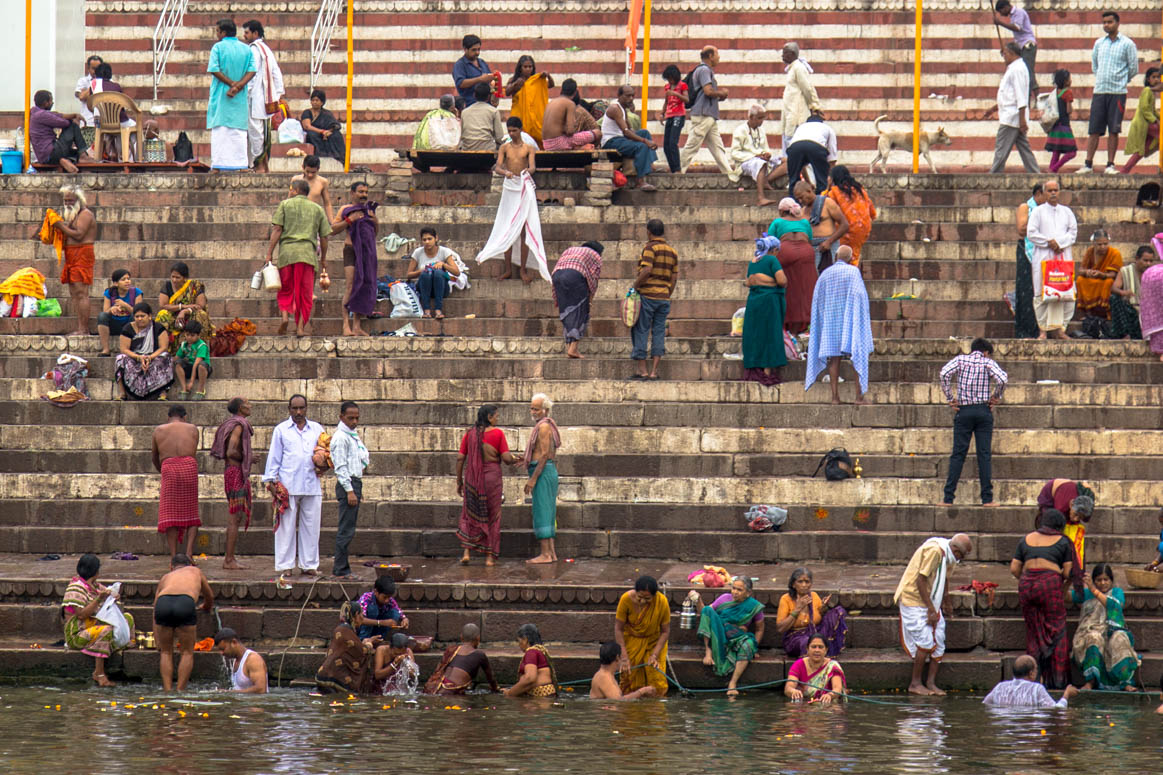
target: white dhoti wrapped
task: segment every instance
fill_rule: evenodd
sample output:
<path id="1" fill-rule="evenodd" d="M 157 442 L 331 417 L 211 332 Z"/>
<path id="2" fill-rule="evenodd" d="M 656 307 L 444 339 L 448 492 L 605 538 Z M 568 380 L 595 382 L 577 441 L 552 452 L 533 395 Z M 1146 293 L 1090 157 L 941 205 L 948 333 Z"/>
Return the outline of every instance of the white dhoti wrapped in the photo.
<path id="1" fill-rule="evenodd" d="M 249 168 L 248 143 L 248 134 L 246 129 L 237 129 L 220 126 L 211 129 L 211 165 L 213 169 L 228 170 L 245 170 Z"/>
<path id="2" fill-rule="evenodd" d="M 761 171 L 766 167 L 769 174 L 777 168 L 782 160 L 777 154 L 773 154 L 772 158 L 767 160 L 757 156 L 750 159 L 744 162 L 740 165 L 740 171 L 752 179 L 757 181 Z"/>
<path id="3" fill-rule="evenodd" d="M 486 244 L 476 257 L 476 261 L 480 263 L 488 259 L 501 256 L 519 240 L 523 234 L 536 268 L 543 279 L 548 282 L 553 281 L 548 267 L 540 225 L 535 186 L 531 176 L 526 170 L 518 177 L 506 178 L 503 183 L 502 195 L 493 229 Z"/>
<path id="4" fill-rule="evenodd" d="M 935 660 L 940 659 L 945 652 L 945 638 L 946 624 L 945 617 L 941 613 L 936 625 L 928 624 L 928 608 L 924 606 L 910 606 L 900 605 L 900 633 L 902 646 L 911 658 L 915 658 L 918 649 L 931 652 L 931 658 Z"/>
<path id="5" fill-rule="evenodd" d="M 255 159 L 263 155 L 266 150 L 267 132 L 269 118 L 257 118 L 253 116 L 249 117 L 247 134 L 248 140 L 248 166 L 253 166 Z"/>
<path id="6" fill-rule="evenodd" d="M 1054 299 L 1043 299 L 1043 274 L 1042 261 L 1053 259 L 1054 255 L 1046 251 L 1036 251 L 1035 258 L 1032 264 L 1034 292 L 1033 297 L 1033 303 L 1036 320 L 1040 331 L 1047 332 L 1066 328 L 1067 324 L 1073 319 L 1077 303 L 1073 300 Z"/>

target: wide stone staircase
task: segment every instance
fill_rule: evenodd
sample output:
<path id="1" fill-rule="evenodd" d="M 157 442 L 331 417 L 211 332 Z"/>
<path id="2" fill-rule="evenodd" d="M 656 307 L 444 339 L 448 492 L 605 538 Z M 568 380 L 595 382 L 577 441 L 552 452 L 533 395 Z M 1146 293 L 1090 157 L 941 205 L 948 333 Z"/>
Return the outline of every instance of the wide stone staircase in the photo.
<path id="1" fill-rule="evenodd" d="M 205 284 L 215 323 L 248 316 L 260 329 L 237 356 L 216 359 L 207 402 L 183 402 L 202 432 L 200 560 L 219 596 L 220 619 L 257 644 L 286 679 L 312 674 L 340 602 L 367 589 L 373 570 L 357 564 L 364 583 L 296 580 L 290 591 L 275 587 L 269 502 L 258 496 L 252 528 L 239 539 L 247 571 L 221 570 L 226 511 L 218 462 L 207 451 L 230 396 L 251 398 L 260 470 L 272 426 L 286 417 L 285 402 L 296 391 L 309 397 L 311 418 L 333 427 L 341 400 L 359 401 L 364 437 L 373 454 L 354 551 L 360 561 L 409 563 L 413 571 L 398 595 L 417 632 L 453 642 L 465 621 L 480 623 L 505 672 L 514 672 L 513 631 L 526 620 L 540 624 L 566 680 L 591 674 L 598 640 L 610 639 L 616 598 L 643 572 L 660 578 L 675 610 L 673 659 L 683 685 L 714 685 L 692 632 L 679 629 L 677 614 L 691 571 L 711 563 L 757 578 L 757 594 L 772 614 L 793 567 L 813 568 L 818 590 L 850 609 L 850 650 L 843 659 L 852 684 L 864 688 L 900 686 L 908 667 L 899 650 L 892 591 L 909 554 L 929 535 L 967 531 L 976 543 L 971 561 L 953 575 L 955 588 L 975 580 L 999 582 L 996 600 L 957 590 L 943 676 L 956 687 L 987 687 L 1024 646 L 1024 627 L 1007 564 L 1017 540 L 1032 526 L 1036 493 L 1050 476 L 1092 481 L 1099 505 L 1087 540 L 1087 561 L 1140 566 L 1152 557 L 1157 523 L 1163 367 L 1142 342 L 1015 341 L 1003 293 L 1012 287 L 1015 244 L 1013 214 L 1033 177 L 920 176 L 872 178 L 880 217 L 863 254 L 877 340 L 868 406 L 830 406 L 826 384 L 803 389 L 803 362 L 789 365 L 778 388 L 740 382 L 739 340 L 729 336 L 731 315 L 746 301 L 741 279 L 756 230 L 770 219 L 718 175 L 664 176 L 657 198 L 618 192 L 609 208 L 546 203 L 540 212 L 551 260 L 570 244 L 597 238 L 607 246 L 585 361 L 566 360 L 548 285 L 499 280 L 499 261 L 471 265 L 472 287 L 449 298 L 446 321 L 413 320 L 422 337 L 339 337 L 343 283 L 335 249 L 328 253 L 334 284 L 318 305 L 313 338 L 276 337 L 277 312 L 271 295 L 249 289 L 249 277 L 265 253 L 268 218 L 286 189 L 284 177 L 178 175 L 82 176 L 99 221 L 98 279 L 124 265 L 152 301 L 174 260 L 184 260 Z M 150 461 L 150 429 L 165 420 L 166 403 L 113 402 L 112 359 L 97 358 L 97 339 L 66 337 L 72 313 L 49 248 L 28 239 L 62 181 L 54 175 L 0 177 L 0 277 L 31 264 L 47 274 L 49 295 L 62 299 L 65 318 L 0 321 L 0 615 L 4 672 L 81 672 L 85 658 L 49 645 L 61 638 L 57 605 L 80 552 L 103 556 L 102 580 L 124 580 L 126 603 L 148 630 L 154 581 L 166 569 L 156 525 L 157 478 Z M 495 570 L 457 565 L 455 451 L 479 404 L 496 403 L 512 447 L 523 450 L 528 439 L 527 401 L 539 390 L 552 395 L 563 436 L 557 567 L 525 566 L 535 547 L 519 474 L 506 476 L 501 563 Z M 949 451 L 951 414 L 935 381 L 939 367 L 981 333 L 993 338 L 1012 383 L 998 412 L 993 454 L 997 509 L 979 508 L 972 456 L 952 510 L 937 509 Z M 662 218 L 683 261 L 660 382 L 630 382 L 629 339 L 617 316 L 651 217 Z M 481 179 L 416 175 L 405 193 L 380 208 L 381 232 L 416 237 L 422 225 L 436 225 L 443 241 L 470 260 L 486 239 L 495 213 Z M 1084 234 L 1106 225 L 1125 257 L 1157 230 L 1154 213 L 1133 208 L 1138 179 L 1096 177 L 1071 180 L 1067 194 Z M 44 373 L 65 350 L 89 357 L 91 401 L 63 411 L 41 400 Z M 1144 657 L 1143 682 L 1158 682 L 1163 619 L 1160 594 L 1128 589 L 1128 620 Z M 823 453 L 838 445 L 860 457 L 864 477 L 841 483 L 811 477 Z M 779 680 L 787 668 L 772 622 L 747 680 Z M 781 533 L 751 533 L 742 516 L 750 504 L 784 505 L 791 513 Z M 321 544 L 326 572 L 336 525 L 336 506 L 326 496 Z M 130 650 L 126 672 L 149 675 L 157 653 Z M 380 274 L 402 275 L 406 259 L 380 251 Z M 542 190 L 564 189 L 575 178 L 541 175 Z M 385 199 L 389 176 L 371 174 L 372 198 Z M 221 661 L 211 654 L 199 661 L 199 675 L 213 676 Z M 370 322 L 377 334 L 409 322 L 386 318 Z M 203 614 L 199 636 L 212 634 L 218 620 Z M 143 555 L 137 563 L 107 559 L 122 551 Z M 846 368 L 842 394 L 851 401 L 853 376 Z M 343 192 L 353 178 L 337 176 L 331 185 Z"/>
<path id="2" fill-rule="evenodd" d="M 914 12 L 912 3 L 823 0 L 754 4 L 732 0 L 660 1 L 653 5 L 648 128 L 661 140 L 662 126 L 653 117 L 662 106 L 662 69 L 673 62 L 685 73 L 697 64 L 700 47 L 711 43 L 722 50 L 717 82 L 730 93 L 721 113 L 724 142 L 756 101 L 771 111 L 767 130 L 774 146 L 779 144 L 778 118 L 784 81 L 780 51 L 783 41 L 798 41 L 815 72 L 813 79 L 826 115 L 840 138 L 841 162 L 861 168 L 874 158 L 877 138 L 872 119 L 887 115 L 883 131 L 910 131 L 912 126 Z M 507 80 L 521 54 L 529 53 L 558 83 L 573 76 L 586 99 L 611 99 L 625 77 L 626 5 L 589 0 L 477 3 L 470 9 L 449 0 L 357 2 L 354 19 L 355 71 L 352 164 L 374 166 L 395 159 L 394 149 L 409 147 L 418 121 L 452 86 L 451 73 L 464 33 L 475 33 L 484 40 L 482 57 Z M 954 144 L 935 148 L 932 155 L 940 171 L 989 168 L 997 124 L 983 115 L 993 104 L 1003 68 L 999 40 L 988 12 L 959 0 L 936 0 L 925 4 L 921 109 L 925 132 L 944 127 Z M 87 0 L 86 48 L 113 64 L 115 78 L 144 109 L 158 104 L 170 110 L 161 120 L 168 140 L 185 129 L 201 157 L 209 158 L 209 134 L 204 121 L 209 82 L 205 70 L 222 4 L 191 3 L 175 42 L 156 101 L 153 97 L 153 63 L 149 40 L 163 3 L 156 1 Z M 1089 65 L 1091 47 L 1101 32 L 1102 1 L 1084 0 L 1068 3 L 1027 3 L 1039 39 L 1037 82 L 1045 92 L 1056 69 L 1067 68 L 1073 75 L 1075 132 L 1083 135 L 1093 80 Z M 319 2 L 230 2 L 229 13 L 239 24 L 252 17 L 262 22 L 285 75 L 289 102 L 296 117 L 306 108 L 310 81 L 310 40 Z M 343 120 L 346 83 L 345 30 L 339 26 L 315 85 L 328 93 L 328 107 Z M 1138 42 L 1143 66 L 1157 60 L 1150 41 L 1159 40 L 1159 10 L 1147 3 L 1121 5 L 1122 31 Z M 300 164 L 283 156 L 290 146 L 275 144 L 275 162 L 287 170 Z M 58 110 L 74 110 L 68 83 L 57 91 Z M 894 169 L 910 169 L 909 151 L 896 151 L 891 160 Z M 640 89 L 642 58 L 640 49 L 632 83 Z M 1043 133 L 1036 126 L 1031 137 L 1040 151 Z M 1129 102 L 1134 105 L 1141 83 L 1135 81 Z M 698 160 L 711 163 L 705 149 Z M 1149 159 L 1139 169 L 1151 171 Z"/>

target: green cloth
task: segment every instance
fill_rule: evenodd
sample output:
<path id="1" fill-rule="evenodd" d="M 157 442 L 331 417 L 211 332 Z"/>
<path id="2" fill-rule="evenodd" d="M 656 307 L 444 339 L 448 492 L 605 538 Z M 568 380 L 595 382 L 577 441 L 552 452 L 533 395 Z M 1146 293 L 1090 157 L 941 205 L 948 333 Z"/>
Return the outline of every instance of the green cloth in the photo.
<path id="1" fill-rule="evenodd" d="M 210 353 L 208 344 L 204 339 L 200 339 L 192 346 L 183 339 L 183 340 L 177 351 L 177 358 L 186 363 L 192 364 L 200 357 L 207 366 L 210 362 Z"/>
<path id="2" fill-rule="evenodd" d="M 535 538 L 540 539 L 554 538 L 556 534 L 556 508 L 559 485 L 559 477 L 554 460 L 549 460 L 545 464 L 532 493 L 532 519 Z M 531 477 L 536 468 L 538 463 L 532 463 L 528 468 L 528 472 Z"/>
<path id="3" fill-rule="evenodd" d="M 1125 154 L 1137 153 L 1142 156 L 1149 155 L 1159 148 L 1158 133 L 1151 141 L 1151 145 L 1147 147 L 1148 128 L 1153 124 L 1158 124 L 1159 116 L 1156 107 L 1156 100 L 1155 93 L 1149 88 L 1145 87 L 1141 92 L 1139 101 L 1135 114 L 1128 130 L 1125 148 Z"/>
<path id="4" fill-rule="evenodd" d="M 1088 588 L 1082 596 L 1072 589 L 1071 596 L 1075 603 L 1082 606 L 1081 613 L 1073 644 L 1073 657 L 1086 681 L 1095 683 L 1099 688 L 1120 690 L 1133 684 L 1134 673 L 1139 666 L 1139 659 L 1134 649 L 1134 638 L 1126 626 L 1124 617 L 1125 593 L 1121 588 L 1115 587 L 1108 592 L 1105 608 Z"/>
<path id="5" fill-rule="evenodd" d="M 767 233 L 780 239 L 783 239 L 784 235 L 797 232 L 805 234 L 810 239 L 813 237 L 810 223 L 807 219 L 789 220 L 782 217 L 778 217 L 771 222 Z"/>
<path id="6" fill-rule="evenodd" d="M 303 195 L 298 195 L 280 202 L 272 221 L 274 225 L 282 227 L 282 233 L 279 240 L 277 266 L 281 268 L 294 263 L 308 263 L 318 270 L 319 266 L 317 250 L 319 239 L 331 234 L 331 226 L 328 222 L 323 208 Z"/>
<path id="7" fill-rule="evenodd" d="M 428 132 L 428 126 L 430 119 L 437 118 L 455 117 L 455 113 L 438 108 L 428 112 L 422 119 L 414 135 L 412 148 L 419 150 L 426 150 L 431 148 Z"/>
<path id="8" fill-rule="evenodd" d="M 751 286 L 749 290 L 745 312 L 742 342 L 744 368 L 777 368 L 788 364 L 783 335 L 784 320 L 786 311 L 786 293 L 783 287 Z M 776 256 L 768 254 L 748 264 L 747 275 L 759 273 L 774 277 L 782 268 Z"/>
<path id="9" fill-rule="evenodd" d="M 233 98 L 226 96 L 230 88 L 216 77 L 212 77 L 209 98 L 207 105 L 207 128 L 225 127 L 248 130 L 249 114 L 248 90 L 244 87 Z M 234 37 L 225 37 L 212 46 L 207 73 L 220 72 L 226 77 L 235 82 L 243 78 L 245 74 L 256 70 L 251 47 Z"/>
<path id="10" fill-rule="evenodd" d="M 723 675 L 732 672 L 738 661 L 750 661 L 757 654 L 758 645 L 754 634 L 743 627 L 763 609 L 762 604 L 753 597 L 749 597 L 740 602 L 732 601 L 724 603 L 718 610 L 707 604 L 701 610 L 698 634 L 707 640 L 712 652 L 716 674 Z"/>

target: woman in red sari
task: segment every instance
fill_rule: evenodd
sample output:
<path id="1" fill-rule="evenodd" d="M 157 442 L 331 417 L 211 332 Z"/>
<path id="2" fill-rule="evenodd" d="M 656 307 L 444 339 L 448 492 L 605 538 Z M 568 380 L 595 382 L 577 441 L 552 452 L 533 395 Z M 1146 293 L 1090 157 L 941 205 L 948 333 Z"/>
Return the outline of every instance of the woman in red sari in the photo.
<path id="1" fill-rule="evenodd" d="M 484 405 L 478 410 L 476 423 L 465 434 L 460 445 L 457 466 L 457 493 L 464 498 L 457 536 L 465 551 L 460 563 L 467 565 L 471 559 L 471 549 L 486 554 L 486 566 L 493 566 L 500 550 L 500 523 L 503 487 L 500 461 L 517 466 L 523 459 L 510 451 L 503 431 L 495 426 L 499 408 L 494 405 Z"/>

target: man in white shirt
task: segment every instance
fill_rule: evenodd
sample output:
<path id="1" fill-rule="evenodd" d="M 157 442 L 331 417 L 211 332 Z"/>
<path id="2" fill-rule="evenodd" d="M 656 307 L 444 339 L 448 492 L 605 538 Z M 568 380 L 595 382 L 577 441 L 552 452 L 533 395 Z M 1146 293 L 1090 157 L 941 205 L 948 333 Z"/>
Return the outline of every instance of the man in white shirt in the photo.
<path id="1" fill-rule="evenodd" d="M 85 66 L 85 73 L 78 81 L 75 88 L 75 95 L 80 103 L 80 115 L 82 119 L 82 126 L 91 127 L 96 125 L 95 115 L 88 104 L 88 99 L 92 82 L 96 75 L 97 68 L 103 63 L 103 59 L 96 55 L 90 55 L 86 61 Z"/>
<path id="2" fill-rule="evenodd" d="M 255 77 L 247 84 L 250 113 L 248 132 L 248 152 L 252 169 L 256 172 L 267 172 L 271 143 L 270 117 L 275 114 L 267 110 L 268 104 L 279 101 L 285 93 L 282 73 L 274 54 L 265 41 L 263 24 L 256 20 L 250 20 L 243 24 L 243 41 L 251 47 L 255 68 Z"/>
<path id="3" fill-rule="evenodd" d="M 1021 57 L 1021 50 L 1014 41 L 1004 44 L 1001 52 L 1007 67 L 997 91 L 997 104 L 986 113 L 986 118 L 996 113 L 1000 122 L 995 144 L 995 154 L 990 173 L 1003 172 L 1010 153 L 1016 145 L 1026 172 L 1038 173 L 1039 168 L 1028 141 L 1029 72 Z"/>
<path id="4" fill-rule="evenodd" d="M 318 575 L 322 493 L 318 477 L 322 469 L 313 460 L 316 445 L 323 429 L 319 424 L 307 419 L 307 399 L 297 393 L 289 401 L 290 417 L 273 429 L 268 456 L 262 480 L 277 499 L 280 494 L 276 485 L 282 485 L 288 497 L 286 509 L 276 520 L 275 541 L 275 566 L 278 574 L 300 567 L 304 575 Z"/>
<path id="5" fill-rule="evenodd" d="M 807 168 L 816 194 L 823 193 L 831 168 L 838 160 L 838 145 L 835 133 L 819 115 L 812 115 L 795 130 L 785 151 L 787 167 L 789 196 L 794 197 L 794 189 L 803 171 Z"/>
<path id="6" fill-rule="evenodd" d="M 1007 681 L 999 682 L 984 699 L 983 703 L 992 707 L 1021 708 L 1066 708 L 1070 699 L 1079 694 L 1079 689 L 1072 685 L 1067 687 L 1061 699 L 1055 702 L 1044 685 L 1038 682 L 1038 672 L 1036 659 L 1029 655 L 1022 655 L 1015 660 L 1012 670 L 1013 678 Z"/>
<path id="7" fill-rule="evenodd" d="M 336 478 L 336 493 L 339 509 L 338 527 L 332 574 L 337 577 L 347 577 L 352 575 L 348 555 L 348 550 L 355 533 L 360 503 L 362 502 L 362 476 L 370 461 L 369 452 L 357 430 L 360 412 L 356 402 L 344 401 L 340 407 L 341 421 L 333 432 L 330 447 L 331 456 Z"/>
<path id="8" fill-rule="evenodd" d="M 1073 317 L 1075 310 L 1074 299 L 1043 298 L 1043 262 L 1059 256 L 1068 261 L 1073 261 L 1071 247 L 1077 240 L 1077 221 L 1071 209 L 1059 203 L 1060 183 L 1056 180 L 1049 180 L 1042 186 L 1047 201 L 1032 210 L 1029 217 L 1026 236 L 1034 248 L 1032 263 L 1034 292 L 1033 296 L 1035 317 L 1040 331 L 1038 339 L 1046 339 L 1048 335 L 1063 339 L 1067 338 L 1065 330 L 1066 325 Z"/>

